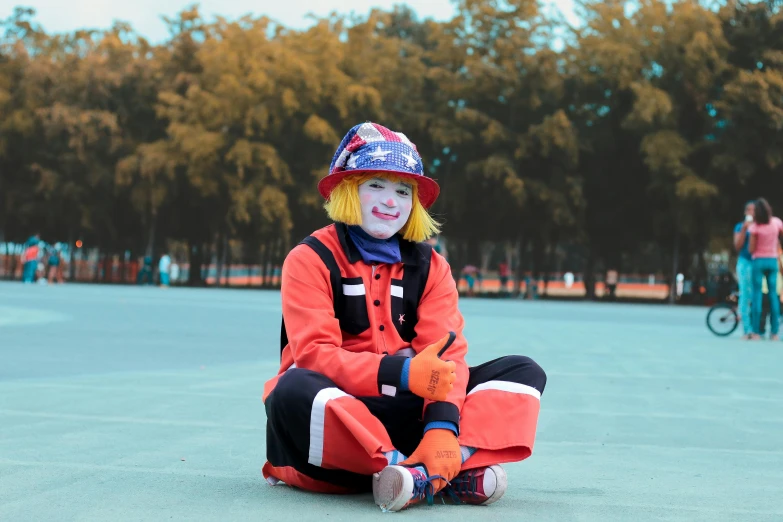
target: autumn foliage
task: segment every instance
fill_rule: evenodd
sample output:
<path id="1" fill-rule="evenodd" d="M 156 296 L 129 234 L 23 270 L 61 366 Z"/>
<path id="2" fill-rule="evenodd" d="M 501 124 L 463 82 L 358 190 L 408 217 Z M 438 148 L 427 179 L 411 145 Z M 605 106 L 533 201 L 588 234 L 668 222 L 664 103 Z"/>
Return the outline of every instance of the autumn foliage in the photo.
<path id="1" fill-rule="evenodd" d="M 433 215 L 443 222 L 453 264 L 481 263 L 508 251 L 521 269 L 553 269 L 574 258 L 582 265 L 566 268 L 591 273 L 611 265 L 622 269 L 669 272 L 674 260 L 685 270 L 704 270 L 703 252 L 729 246 L 730 229 L 746 200 L 763 194 L 783 211 L 783 15 L 776 3 L 728 3 L 719 9 L 695 1 L 583 2 L 577 7 L 584 25 L 571 27 L 532 0 L 458 0 L 456 17 L 448 22 L 420 21 L 409 10 L 376 11 L 361 19 L 332 16 L 303 31 L 290 30 L 266 18 L 205 19 L 195 6 L 167 21 L 171 37 L 153 45 L 123 23 L 106 30 L 47 35 L 36 23 L 33 10 L 19 8 L 0 28 L 0 240 L 23 240 L 35 230 L 54 240 L 72 242 L 80 238 L 109 252 L 143 254 L 173 240 L 188 244 L 194 263 L 206 258 L 211 249 L 238 245 L 244 262 L 257 262 L 261 251 L 281 256 L 310 231 L 327 222 L 316 188 L 342 135 L 355 124 L 369 119 L 406 133 L 418 146 L 428 171 L 443 187 Z"/>

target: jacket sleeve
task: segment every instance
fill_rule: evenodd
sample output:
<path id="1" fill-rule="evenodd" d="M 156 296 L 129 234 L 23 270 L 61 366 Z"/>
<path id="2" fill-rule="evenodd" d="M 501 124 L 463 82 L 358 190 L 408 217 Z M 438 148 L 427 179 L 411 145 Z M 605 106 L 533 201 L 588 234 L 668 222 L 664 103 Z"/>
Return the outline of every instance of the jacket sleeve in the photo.
<path id="1" fill-rule="evenodd" d="M 456 362 L 456 371 L 457 377 L 452 390 L 444 402 L 425 401 L 423 419 L 425 423 L 440 421 L 453 422 L 459 430 L 460 413 L 465 399 L 469 375 L 468 367 L 465 358 L 467 351 L 467 342 L 463 335 L 464 320 L 458 308 L 458 291 L 448 263 L 440 254 L 433 252 L 428 280 L 418 308 L 418 321 L 415 329 L 417 334 L 412 343 L 412 347 L 418 353 L 451 331 L 455 332 L 457 338 L 441 358 Z"/>
<path id="2" fill-rule="evenodd" d="M 385 384 L 397 388 L 405 358 L 400 356 L 390 356 L 369 352 L 351 352 L 342 348 L 342 335 L 338 320 L 335 316 L 332 292 L 328 270 L 315 252 L 307 245 L 299 245 L 289 253 L 283 265 L 281 289 L 283 315 L 291 353 L 296 367 L 312 370 L 329 378 L 343 391 L 353 396 L 380 396 Z"/>

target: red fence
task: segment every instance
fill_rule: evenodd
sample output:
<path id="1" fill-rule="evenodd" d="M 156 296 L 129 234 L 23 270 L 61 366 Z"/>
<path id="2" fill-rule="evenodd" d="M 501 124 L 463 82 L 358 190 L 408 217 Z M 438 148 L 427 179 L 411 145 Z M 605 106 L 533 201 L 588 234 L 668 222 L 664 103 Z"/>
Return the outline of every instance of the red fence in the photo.
<path id="1" fill-rule="evenodd" d="M 101 259 L 75 259 L 73 280 L 79 282 L 98 282 L 118 284 L 135 284 L 139 282 L 140 260 L 125 261 L 114 256 Z M 228 277 L 228 286 L 237 287 L 277 287 L 280 283 L 280 267 L 270 265 L 264 270 L 258 265 L 231 265 L 230 269 L 224 268 L 221 282 L 225 285 Z M 656 299 L 664 299 L 668 294 L 668 285 L 654 280 L 645 280 L 648 276 L 628 276 L 621 277 L 616 291 L 617 297 Z M 561 297 L 577 297 L 585 295 L 585 287 L 578 273 L 572 285 L 567 286 L 559 273 L 550 275 L 554 278 L 547 283 L 542 280 L 538 280 L 537 293 Z M 0 279 L 21 279 L 22 267 L 16 256 L 0 255 Z M 501 283 L 495 272 L 490 272 L 474 284 L 474 291 L 481 293 L 497 293 L 501 291 Z M 183 284 L 188 280 L 189 264 L 180 264 L 172 275 L 172 284 Z M 202 267 L 202 275 L 207 284 L 214 285 L 216 280 L 217 266 L 212 264 Z M 600 297 L 606 292 L 605 285 L 600 281 L 596 286 L 596 294 Z M 462 277 L 458 284 L 460 291 L 467 292 L 469 288 L 466 280 Z M 70 266 L 67 262 L 63 267 L 65 280 L 70 280 Z M 507 293 L 513 291 L 514 281 L 508 281 L 506 288 Z M 521 286 L 524 293 L 527 289 L 527 285 L 523 282 Z M 38 266 L 46 273 L 44 262 Z"/>

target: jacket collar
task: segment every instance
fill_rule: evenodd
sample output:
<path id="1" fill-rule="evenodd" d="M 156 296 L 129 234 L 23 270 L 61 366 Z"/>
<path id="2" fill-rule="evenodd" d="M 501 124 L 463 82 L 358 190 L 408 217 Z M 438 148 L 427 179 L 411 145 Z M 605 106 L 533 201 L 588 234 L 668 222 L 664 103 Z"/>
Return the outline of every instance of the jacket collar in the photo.
<path id="1" fill-rule="evenodd" d="M 360 252 L 351 239 L 346 225 L 342 223 L 335 223 L 335 229 L 342 248 L 348 260 L 352 264 L 362 260 Z M 401 259 L 403 264 L 409 266 L 418 266 L 422 255 L 417 251 L 415 243 L 405 240 L 400 237 L 399 240 Z"/>

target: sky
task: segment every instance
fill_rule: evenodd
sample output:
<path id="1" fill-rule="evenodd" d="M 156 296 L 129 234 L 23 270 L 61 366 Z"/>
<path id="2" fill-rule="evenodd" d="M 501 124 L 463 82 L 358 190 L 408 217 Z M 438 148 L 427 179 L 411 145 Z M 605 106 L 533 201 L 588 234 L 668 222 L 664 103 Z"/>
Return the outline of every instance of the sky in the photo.
<path id="1" fill-rule="evenodd" d="M 37 13 L 36 19 L 47 32 L 61 32 L 84 28 L 101 29 L 110 27 L 115 20 L 130 22 L 136 31 L 154 42 L 161 42 L 168 36 L 160 16 L 172 16 L 196 1 L 189 0 L 0 0 L 0 19 L 4 19 L 11 15 L 15 6 L 33 7 Z M 422 18 L 431 17 L 437 20 L 445 20 L 451 18 L 454 12 L 451 0 L 389 0 L 385 1 L 371 0 L 200 0 L 199 4 L 203 14 L 210 18 L 214 15 L 221 15 L 232 19 L 246 14 L 265 15 L 291 28 L 302 29 L 309 27 L 312 22 L 307 19 L 308 13 L 326 17 L 330 12 L 365 14 L 375 7 L 389 9 L 395 4 L 406 3 Z M 570 21 L 574 21 L 572 0 L 544 0 L 549 6 L 559 8 Z"/>

